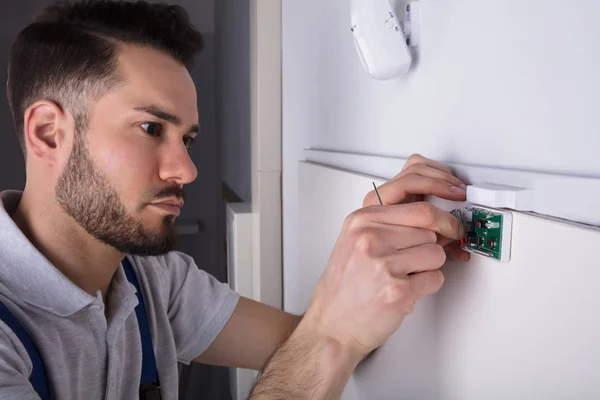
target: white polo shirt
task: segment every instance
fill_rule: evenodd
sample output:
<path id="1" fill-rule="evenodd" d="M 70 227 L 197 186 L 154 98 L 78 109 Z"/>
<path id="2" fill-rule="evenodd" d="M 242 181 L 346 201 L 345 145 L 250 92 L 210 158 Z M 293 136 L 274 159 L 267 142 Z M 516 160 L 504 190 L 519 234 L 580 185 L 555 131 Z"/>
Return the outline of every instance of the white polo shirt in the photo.
<path id="1" fill-rule="evenodd" d="M 138 304 L 135 287 L 128 282 L 121 266 L 113 278 L 107 299 L 109 315 L 105 316 L 105 306 L 101 293 L 91 296 L 75 285 L 60 272 L 30 243 L 11 218 L 20 200 L 21 192 L 8 191 L 0 193 L 0 300 L 13 314 L 30 334 L 44 361 L 54 399 L 138 399 L 142 359 L 140 335 L 134 307 Z M 129 256 L 141 286 L 148 317 L 162 390 L 163 399 L 178 399 L 178 375 L 177 362 L 189 363 L 209 347 L 231 316 L 239 300 L 238 294 L 197 267 L 192 258 L 179 252 L 173 252 L 157 257 Z M 11 329 L 0 320 L 0 399 L 38 399 L 28 380 L 33 366 L 26 350 Z"/>

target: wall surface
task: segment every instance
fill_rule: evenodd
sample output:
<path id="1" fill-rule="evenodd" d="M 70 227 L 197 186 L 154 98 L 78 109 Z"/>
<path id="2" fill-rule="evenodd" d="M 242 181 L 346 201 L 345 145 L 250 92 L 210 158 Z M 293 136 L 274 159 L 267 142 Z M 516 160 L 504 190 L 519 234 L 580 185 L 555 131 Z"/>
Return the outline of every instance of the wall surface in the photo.
<path id="1" fill-rule="evenodd" d="M 290 0 L 283 3 L 283 146 L 284 168 L 283 188 L 284 222 L 284 267 L 285 299 L 296 294 L 295 283 L 303 267 L 298 264 L 298 182 L 297 161 L 303 159 L 302 148 L 314 148 L 401 157 L 417 152 L 440 161 L 596 177 L 600 177 L 600 160 L 598 156 L 600 115 L 595 109 L 600 97 L 600 48 L 597 43 L 600 32 L 596 17 L 600 11 L 600 3 L 591 1 L 566 3 L 556 0 L 509 1 L 501 0 L 422 0 L 420 57 L 410 75 L 387 81 L 376 81 L 366 74 L 356 54 L 349 29 L 349 1 Z"/>
<path id="2" fill-rule="evenodd" d="M 600 397 L 600 388 L 597 384 L 597 366 L 600 350 L 596 344 L 600 329 L 597 319 L 589 317 L 596 313 L 600 272 L 595 261 L 600 234 L 600 229 L 519 212 L 512 212 L 512 243 L 509 263 L 500 263 L 475 254 L 468 263 L 447 263 L 444 268 L 445 284 L 438 293 L 417 302 L 414 313 L 406 317 L 399 330 L 358 367 L 345 389 L 343 400 L 442 399 L 486 400 L 523 399 L 596 399 Z M 364 191 L 385 180 L 305 162 L 299 163 L 300 199 L 299 215 L 301 219 L 299 248 L 302 271 L 296 284 L 299 288 L 296 312 L 301 312 L 309 303 L 313 289 L 324 269 L 344 218 L 362 204 Z M 428 196 L 428 201 L 447 211 L 462 207 L 465 203 L 445 201 Z M 390 179 L 396 172 L 389 170 L 382 178 Z"/>
<path id="3" fill-rule="evenodd" d="M 217 49 L 216 59 L 217 97 L 217 117 L 221 154 L 221 168 L 223 180 L 242 200 L 247 202 L 251 200 L 251 183 L 250 98 L 250 0 L 217 0 L 215 7 L 216 43 Z"/>

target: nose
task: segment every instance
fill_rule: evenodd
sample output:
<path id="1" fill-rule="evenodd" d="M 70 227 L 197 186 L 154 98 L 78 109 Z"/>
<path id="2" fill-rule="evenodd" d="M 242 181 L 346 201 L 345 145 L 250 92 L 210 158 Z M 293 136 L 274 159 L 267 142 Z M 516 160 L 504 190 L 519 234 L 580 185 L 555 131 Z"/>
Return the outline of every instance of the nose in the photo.
<path id="1" fill-rule="evenodd" d="M 161 150 L 161 161 L 159 169 L 159 175 L 161 180 L 179 185 L 189 184 L 195 180 L 198 172 L 190 156 L 188 151 L 182 141 L 175 143 L 166 143 Z"/>

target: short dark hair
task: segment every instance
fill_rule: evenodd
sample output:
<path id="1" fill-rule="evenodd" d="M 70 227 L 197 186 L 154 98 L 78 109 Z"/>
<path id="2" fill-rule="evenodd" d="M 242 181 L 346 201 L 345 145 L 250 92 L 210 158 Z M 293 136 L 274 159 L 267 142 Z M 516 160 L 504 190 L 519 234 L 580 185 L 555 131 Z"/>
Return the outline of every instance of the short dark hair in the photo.
<path id="1" fill-rule="evenodd" d="M 203 49 L 203 36 L 191 23 L 187 12 L 180 6 L 161 3 L 152 4 L 144 1 L 131 2 L 119 0 L 86 0 L 77 2 L 60 1 L 43 9 L 33 22 L 19 33 L 11 47 L 8 70 L 7 95 L 22 150 L 26 151 L 24 136 L 24 114 L 28 107 L 42 99 L 51 100 L 62 108 L 70 111 L 75 118 L 78 129 L 82 129 L 87 120 L 87 104 L 117 84 L 120 80 L 116 73 L 118 45 L 122 43 L 151 47 L 169 55 L 190 69 L 194 55 Z"/>

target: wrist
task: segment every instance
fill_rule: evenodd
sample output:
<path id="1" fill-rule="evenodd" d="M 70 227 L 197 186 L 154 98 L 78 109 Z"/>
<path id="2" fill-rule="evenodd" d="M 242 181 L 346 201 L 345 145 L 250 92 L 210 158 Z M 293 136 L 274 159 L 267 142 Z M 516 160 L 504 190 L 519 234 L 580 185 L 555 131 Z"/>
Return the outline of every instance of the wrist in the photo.
<path id="1" fill-rule="evenodd" d="M 280 398 L 321 400 L 338 399 L 357 365 L 362 357 L 360 353 L 334 339 L 305 317 L 300 323 L 285 343 L 275 352 L 263 370 L 250 398 L 254 400 L 270 399 L 275 397 Z"/>
<path id="2" fill-rule="evenodd" d="M 307 316 L 305 316 L 299 324 L 294 332 L 293 336 L 295 336 L 300 340 L 313 344 L 322 349 L 323 362 L 329 364 L 335 368 L 350 367 L 352 372 L 364 357 L 366 353 L 352 344 L 341 340 L 328 332 L 324 329 L 324 325 Z"/>

